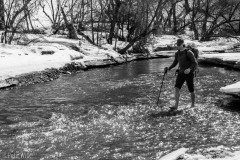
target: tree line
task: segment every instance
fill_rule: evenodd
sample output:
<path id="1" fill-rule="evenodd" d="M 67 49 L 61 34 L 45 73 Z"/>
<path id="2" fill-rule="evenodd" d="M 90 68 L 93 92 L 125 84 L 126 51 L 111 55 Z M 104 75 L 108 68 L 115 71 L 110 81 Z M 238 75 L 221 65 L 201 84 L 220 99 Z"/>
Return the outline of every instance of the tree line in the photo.
<path id="1" fill-rule="evenodd" d="M 31 31 L 39 31 L 31 22 L 36 16 L 37 12 L 41 10 L 47 19 L 51 22 L 52 34 L 59 34 L 62 30 L 67 30 L 68 37 L 72 39 L 78 39 L 79 34 L 94 45 L 101 46 L 101 39 L 104 37 L 107 43 L 111 44 L 117 40 L 126 41 L 130 43 L 124 48 L 117 52 L 124 54 L 129 48 L 135 44 L 142 44 L 146 43 L 147 39 L 150 35 L 163 34 L 178 34 L 183 33 L 187 29 L 193 32 L 193 39 L 204 41 L 210 40 L 213 36 L 228 36 L 240 34 L 240 0 L 0 0 L 0 30 L 2 30 L 5 37 L 4 42 L 11 43 L 16 32 L 21 32 L 28 33 Z"/>

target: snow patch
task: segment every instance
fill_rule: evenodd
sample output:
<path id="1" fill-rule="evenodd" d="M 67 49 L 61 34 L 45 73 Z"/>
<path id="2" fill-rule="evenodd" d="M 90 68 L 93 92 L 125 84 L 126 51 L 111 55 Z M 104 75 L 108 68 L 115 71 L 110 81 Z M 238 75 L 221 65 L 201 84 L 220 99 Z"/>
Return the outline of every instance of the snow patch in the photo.
<path id="1" fill-rule="evenodd" d="M 233 61 L 240 62 L 240 53 L 224 53 L 220 54 L 203 54 L 199 57 L 204 58 L 215 58 L 220 59 L 224 61 Z"/>
<path id="2" fill-rule="evenodd" d="M 220 88 L 220 91 L 224 93 L 240 93 L 240 81 L 238 82 L 233 84 Z"/>
<path id="3" fill-rule="evenodd" d="M 94 60 L 99 60 L 121 58 L 123 57 L 111 48 L 100 48 L 96 46 L 92 45 L 87 42 L 81 42 L 80 44 L 78 40 L 73 40 L 62 38 L 65 36 L 53 36 L 49 37 L 45 36 L 33 35 L 29 34 L 26 38 L 30 41 L 34 39 L 38 39 L 35 42 L 31 43 L 27 46 L 18 45 L 14 45 L 0 44 L 0 68 L 1 66 L 0 80 L 2 80 L 13 77 L 19 75 L 33 72 L 38 71 L 42 71 L 48 68 L 54 68 L 58 69 L 62 67 L 66 64 L 73 62 L 79 62 L 83 66 L 85 66 L 85 61 Z M 76 51 L 71 48 L 72 46 L 78 49 L 80 51 Z"/>

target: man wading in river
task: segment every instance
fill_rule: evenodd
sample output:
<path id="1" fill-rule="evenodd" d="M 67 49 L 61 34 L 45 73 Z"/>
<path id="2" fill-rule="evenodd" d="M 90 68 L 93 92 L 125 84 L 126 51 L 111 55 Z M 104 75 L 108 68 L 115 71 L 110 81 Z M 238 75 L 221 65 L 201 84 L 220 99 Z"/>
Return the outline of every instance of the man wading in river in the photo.
<path id="1" fill-rule="evenodd" d="M 169 68 L 167 67 L 165 67 L 164 72 L 166 73 L 173 68 L 179 63 L 179 67 L 175 85 L 175 106 L 171 107 L 171 110 L 176 110 L 178 109 L 180 93 L 180 90 L 185 81 L 187 82 L 187 86 L 189 91 L 191 94 L 191 98 L 192 104 L 191 102 L 191 107 L 194 107 L 195 103 L 194 81 L 194 72 L 196 69 L 198 64 L 193 52 L 185 47 L 184 40 L 182 39 L 178 39 L 177 42 L 178 51 L 175 54 L 175 58 L 172 64 Z"/>

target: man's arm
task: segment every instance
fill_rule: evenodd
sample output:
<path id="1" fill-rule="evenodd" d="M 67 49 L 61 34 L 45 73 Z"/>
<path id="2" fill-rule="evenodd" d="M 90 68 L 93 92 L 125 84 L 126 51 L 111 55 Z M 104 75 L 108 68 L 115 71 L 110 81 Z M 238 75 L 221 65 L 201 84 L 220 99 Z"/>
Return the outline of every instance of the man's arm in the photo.
<path id="1" fill-rule="evenodd" d="M 197 68 L 198 64 L 198 63 L 195 57 L 193 52 L 192 51 L 189 51 L 188 50 L 187 55 L 192 63 L 190 67 L 190 69 L 192 72 Z"/>
<path id="2" fill-rule="evenodd" d="M 175 53 L 175 58 L 173 62 L 169 68 L 169 70 L 170 70 L 175 67 L 178 63 L 177 56 L 178 52 Z"/>

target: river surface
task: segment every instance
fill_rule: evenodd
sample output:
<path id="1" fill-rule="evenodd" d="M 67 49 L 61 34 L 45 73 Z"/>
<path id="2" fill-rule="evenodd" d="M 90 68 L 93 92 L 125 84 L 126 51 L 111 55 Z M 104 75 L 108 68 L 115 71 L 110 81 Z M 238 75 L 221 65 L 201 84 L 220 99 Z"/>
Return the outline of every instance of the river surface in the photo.
<path id="1" fill-rule="evenodd" d="M 202 148 L 222 145 L 227 146 L 236 146 L 240 144 L 240 101 L 220 93 L 218 88 L 240 80 L 240 72 L 212 66 L 201 66 L 196 81 L 197 107 L 172 116 L 161 116 L 156 118 L 149 116 L 149 113 L 163 112 L 174 104 L 174 84 L 175 80 L 174 71 L 169 72 L 165 77 L 163 89 L 160 98 L 160 106 L 155 106 L 163 74 L 163 68 L 170 65 L 173 60 L 169 59 L 157 59 L 133 62 L 113 67 L 97 69 L 70 75 L 65 75 L 54 81 L 0 92 L 0 155 L 2 160 L 8 156 L 18 156 L 23 153 L 28 155 L 28 159 L 45 160 L 49 159 L 76 160 L 144 160 L 155 159 L 158 153 L 171 151 L 183 147 L 188 147 L 193 151 L 197 148 Z M 180 109 L 188 108 L 190 104 L 190 95 L 185 85 L 181 90 Z"/>

